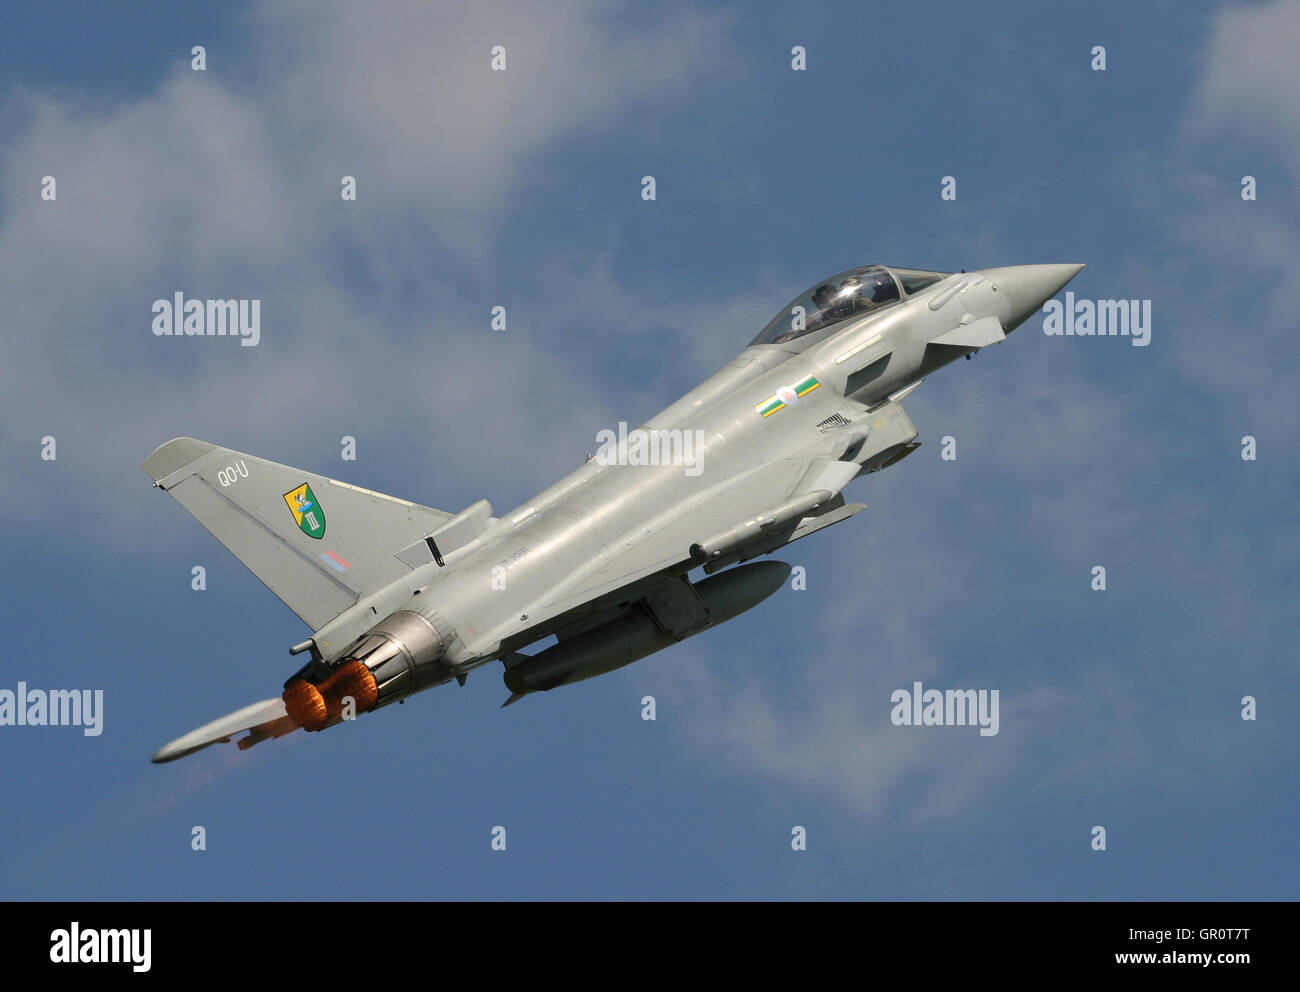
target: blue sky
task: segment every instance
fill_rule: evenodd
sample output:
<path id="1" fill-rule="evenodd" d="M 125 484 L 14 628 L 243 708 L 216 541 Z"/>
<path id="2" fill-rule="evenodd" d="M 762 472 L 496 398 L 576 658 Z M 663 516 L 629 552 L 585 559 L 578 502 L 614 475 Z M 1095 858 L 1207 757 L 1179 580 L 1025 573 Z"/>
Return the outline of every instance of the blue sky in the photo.
<path id="1" fill-rule="evenodd" d="M 103 688 L 105 731 L 0 726 L 0 896 L 21 899 L 1296 899 L 1296 795 L 1297 402 L 1294 302 L 1300 295 L 1300 67 L 1289 48 L 1300 30 L 1300 3 L 862 4 L 392 4 L 379 14 L 334 1 L 188 8 L 138 3 L 110 12 L 57 2 L 13 14 L 0 41 L 0 523 L 4 552 L 2 688 Z M 807 570 L 808 590 L 787 589 L 733 622 L 611 675 L 501 709 L 499 665 L 332 731 L 150 765 L 160 743 L 280 689 L 304 626 L 137 468 L 157 444 L 187 434 L 454 512 L 484 496 L 502 514 L 581 464 L 599 430 L 644 421 L 728 361 L 787 300 L 827 273 L 874 261 L 940 269 L 1083 260 L 1079 296 L 1152 300 L 1152 339 L 1045 337 L 1031 320 L 1003 346 L 937 373 L 906 402 L 924 446 L 908 460 L 847 490 L 870 509 L 778 556 Z M 153 337 L 150 306 L 174 294 L 262 299 L 262 344 Z M 913 683 L 1000 690 L 1001 732 L 891 726 L 889 694 Z M 358 177 L 357 202 L 339 200 L 340 176 Z M 486 69 L 495 44 L 507 46 L 507 72 Z M 339 461 L 341 436 L 357 437 L 358 461 Z M 207 46 L 207 72 L 189 70 L 193 44 Z M 494 305 L 507 306 L 508 330 L 488 330 Z M 790 70 L 792 46 L 806 46 L 808 71 Z M 808 829 L 808 851 L 791 851 L 792 826 Z M 190 590 L 193 565 L 207 567 L 207 591 Z M 40 200 L 42 176 L 56 176 L 57 201 Z M 1095 564 L 1107 567 L 1107 591 L 1089 589 Z M 639 719 L 645 694 L 657 697 L 657 721 Z M 507 851 L 489 850 L 495 825 L 507 827 Z M 1089 849 L 1094 825 L 1107 828 L 1107 851 Z M 1257 438 L 1258 460 L 1241 460 L 1242 436 Z M 1091 71 L 1092 46 L 1106 46 L 1107 70 Z M 957 201 L 939 199 L 945 175 L 957 177 Z M 957 460 L 939 459 L 943 436 L 957 438 Z M 657 200 L 640 199 L 642 176 L 657 178 Z M 191 851 L 192 826 L 206 828 L 207 851 Z M 1257 178 L 1258 200 L 1241 200 L 1244 175 Z M 57 460 L 40 459 L 43 436 L 57 438 Z"/>

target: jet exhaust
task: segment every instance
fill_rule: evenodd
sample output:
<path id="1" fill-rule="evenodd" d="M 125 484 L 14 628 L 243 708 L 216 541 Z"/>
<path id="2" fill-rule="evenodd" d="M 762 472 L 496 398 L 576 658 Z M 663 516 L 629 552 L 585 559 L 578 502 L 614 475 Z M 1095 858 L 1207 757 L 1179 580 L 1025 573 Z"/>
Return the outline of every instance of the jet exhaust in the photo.
<path id="1" fill-rule="evenodd" d="M 309 731 L 322 731 L 332 720 L 340 719 L 344 700 L 349 697 L 354 700 L 356 712 L 364 712 L 374 706 L 379 694 L 374 676 L 365 665 L 354 659 L 348 659 L 318 685 L 296 677 L 290 681 L 283 694 L 287 714 L 299 726 Z"/>
<path id="2" fill-rule="evenodd" d="M 302 677 L 294 677 L 285 687 L 283 698 L 288 716 L 299 726 L 309 731 L 319 731 L 341 720 L 344 700 L 352 698 L 357 715 L 448 679 L 452 673 L 441 662 L 448 638 L 438 628 L 447 626 L 434 611 L 401 610 L 390 615 L 361 637 L 345 652 L 343 662 L 319 682 L 313 683 Z"/>

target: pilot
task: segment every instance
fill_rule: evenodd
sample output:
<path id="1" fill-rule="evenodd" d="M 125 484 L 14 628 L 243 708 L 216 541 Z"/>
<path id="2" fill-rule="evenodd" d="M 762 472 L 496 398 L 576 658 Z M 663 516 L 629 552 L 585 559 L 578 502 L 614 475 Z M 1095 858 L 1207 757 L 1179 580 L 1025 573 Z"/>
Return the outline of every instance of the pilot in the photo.
<path id="1" fill-rule="evenodd" d="M 829 303 L 833 295 L 835 287 L 828 283 L 817 287 L 813 292 L 811 299 L 814 306 L 818 311 L 824 310 Z"/>
<path id="2" fill-rule="evenodd" d="M 893 283 L 889 276 L 881 274 L 874 277 L 874 284 L 870 299 L 873 305 L 878 305 L 889 301 L 892 297 Z"/>
<path id="3" fill-rule="evenodd" d="M 781 343 L 789 341 L 818 329 L 827 323 L 824 312 L 834 292 L 834 286 L 828 283 L 816 287 L 810 295 L 811 311 L 805 315 L 804 326 L 800 329 L 794 329 L 774 339 L 772 343 Z"/>
<path id="4" fill-rule="evenodd" d="M 849 316 L 862 307 L 860 295 L 863 288 L 862 282 L 857 277 L 849 277 L 842 282 L 834 296 L 826 313 L 826 323 L 837 321 Z"/>

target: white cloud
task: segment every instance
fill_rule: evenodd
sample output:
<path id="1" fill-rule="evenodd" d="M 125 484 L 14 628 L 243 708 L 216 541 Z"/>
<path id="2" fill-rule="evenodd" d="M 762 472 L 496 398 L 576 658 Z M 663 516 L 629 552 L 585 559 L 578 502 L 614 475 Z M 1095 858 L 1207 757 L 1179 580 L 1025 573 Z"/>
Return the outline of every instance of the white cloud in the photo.
<path id="1" fill-rule="evenodd" d="M 1295 0 L 1275 0 L 1271 3 L 1224 7 L 1216 15 L 1206 49 L 1204 66 L 1184 127 L 1190 139 L 1221 142 L 1227 137 L 1246 140 L 1252 146 L 1268 147 L 1280 154 L 1282 161 L 1295 169 L 1300 162 L 1300 63 L 1295 56 L 1296 39 L 1300 37 L 1300 3 Z"/>
<path id="2" fill-rule="evenodd" d="M 341 432 L 360 436 L 363 462 L 334 470 L 348 479 L 453 510 L 477 496 L 530 495 L 579 462 L 597 427 L 664 405 L 663 371 L 687 354 L 690 367 L 671 371 L 683 389 L 728 357 L 799 287 L 746 286 L 721 301 L 651 301 L 615 276 L 602 256 L 547 255 L 504 336 L 488 332 L 482 286 L 513 209 L 545 184 L 546 153 L 564 139 L 595 140 L 619 114 L 654 114 L 727 61 L 725 23 L 686 11 L 630 26 L 606 3 L 394 7 L 384 20 L 357 4 L 268 4 L 257 17 L 258 50 L 236 63 L 210 51 L 208 74 L 176 73 L 143 100 L 94 106 L 30 97 L 9 112 L 21 123 L 0 153 L 0 319 L 6 335 L 0 374 L 0 447 L 11 470 L 0 477 L 5 527 L 60 527 L 68 518 L 45 473 L 92 486 L 113 527 L 93 530 L 97 541 L 140 548 L 162 513 L 137 465 L 156 443 L 185 432 L 293 463 L 306 447 L 324 464 Z M 1181 539 L 1213 509 L 1193 493 L 1146 505 L 1114 499 L 1169 457 L 1134 440 L 1142 401 L 1071 366 L 1066 347 L 1023 328 L 1004 347 L 929 382 L 908 405 L 928 445 L 919 455 L 849 493 L 879 505 L 813 541 L 829 550 L 805 655 L 738 670 L 698 659 L 734 629 L 679 649 L 662 671 L 682 700 L 689 742 L 783 787 L 796 784 L 870 816 L 905 807 L 915 819 L 949 816 L 994 798 L 1037 752 L 1074 734 L 1073 758 L 1033 772 L 1044 779 L 1079 767 L 1078 754 L 1125 757 L 1130 775 L 1143 765 L 1124 726 L 1131 700 L 1113 694 L 1085 703 L 1069 673 L 1023 678 L 992 660 L 976 686 L 1003 690 L 1003 727 L 997 739 L 889 726 L 888 693 L 917 679 L 951 688 L 969 683 L 950 669 L 934 617 L 971 615 L 996 571 L 987 534 L 1014 513 L 1016 548 L 1035 549 L 1068 573 L 1096 550 L 1150 542 L 1182 567 L 1183 589 L 1211 583 L 1198 557 L 1210 543 L 1225 561 L 1243 560 L 1230 538 L 1195 545 Z M 1269 325 L 1226 350 L 1214 335 L 1232 315 L 1229 300 L 1159 316 L 1180 346 L 1123 351 L 1189 383 L 1184 409 L 1209 392 L 1245 404 L 1253 423 L 1278 423 L 1295 363 L 1280 353 L 1296 286 L 1269 282 Z M 1188 132 L 1198 141 L 1212 124 L 1294 142 L 1294 62 L 1272 42 L 1246 55 L 1257 32 L 1279 36 L 1295 4 L 1224 12 Z M 1196 244 L 1200 271 L 1229 261 L 1235 285 L 1255 266 L 1273 278 L 1296 258 L 1295 225 L 1281 218 L 1262 227 L 1194 198 L 1169 220 L 1174 240 Z M 264 297 L 262 347 L 153 338 L 147 333 L 150 301 L 178 289 L 197 295 Z M 648 337 L 666 360 L 646 375 L 602 389 L 601 361 Z M 959 424 L 963 456 L 985 466 L 973 476 L 936 476 L 934 446 L 949 424 Z M 1004 224 L 950 247 L 975 257 L 1016 259 Z M 1169 300 L 1186 291 L 1187 271 L 1153 266 Z M 42 433 L 60 436 L 59 466 L 42 466 L 35 453 Z M 42 204 L 34 193 L 43 174 L 59 177 L 58 204 Z M 488 49 L 499 42 L 509 49 L 508 73 L 488 73 Z M 357 175 L 362 200 L 340 204 L 338 178 Z M 390 474 L 376 479 L 368 461 L 378 448 Z M 1126 659 L 1103 659 L 1097 670 L 1113 675 Z M 999 490 L 969 494 L 960 479 Z M 1252 371 L 1266 388 L 1242 392 Z"/>
<path id="3" fill-rule="evenodd" d="M 364 454 L 406 452 L 411 477 L 380 485 L 359 462 L 356 480 L 441 506 L 440 489 L 524 495 L 555 480 L 557 466 L 580 465 L 594 423 L 608 422 L 599 390 L 566 388 L 566 383 L 600 381 L 593 371 L 621 334 L 635 334 L 649 318 L 604 271 L 588 290 L 576 329 L 572 304 L 537 278 L 512 279 L 493 292 L 489 253 L 559 139 L 596 135 L 612 118 L 670 107 L 729 57 L 725 18 L 680 9 L 629 21 L 607 3 L 391 5 L 380 18 L 353 3 L 264 3 L 250 17 L 257 41 L 251 53 L 210 50 L 205 74 L 180 67 L 144 98 L 89 102 L 25 93 L 12 96 L 6 113 L 14 125 L 0 156 L 0 318 L 6 341 L 0 372 L 0 449 L 9 467 L 0 490 L 7 526 L 58 525 L 60 512 L 47 497 L 52 476 L 95 485 L 98 505 L 115 523 L 96 530 L 99 540 L 136 544 L 158 512 L 137 465 L 157 443 L 184 432 L 299 465 L 305 448 L 335 458 L 337 435 L 358 435 Z M 151 302 L 179 290 L 194 297 L 262 299 L 262 344 L 246 349 L 227 339 L 159 339 L 150 334 Z M 560 353 L 549 336 L 587 332 L 600 328 L 596 347 Z M 487 327 L 490 306 L 509 303 L 512 329 L 494 337 Z M 36 456 L 45 433 L 59 438 L 59 463 L 45 466 Z M 491 73 L 488 52 L 498 42 L 508 48 L 508 71 Z M 47 204 L 37 195 L 44 174 L 57 177 L 58 200 Z M 358 177 L 358 202 L 339 200 L 343 174 Z M 339 433 L 324 442 L 313 434 L 322 421 Z"/>

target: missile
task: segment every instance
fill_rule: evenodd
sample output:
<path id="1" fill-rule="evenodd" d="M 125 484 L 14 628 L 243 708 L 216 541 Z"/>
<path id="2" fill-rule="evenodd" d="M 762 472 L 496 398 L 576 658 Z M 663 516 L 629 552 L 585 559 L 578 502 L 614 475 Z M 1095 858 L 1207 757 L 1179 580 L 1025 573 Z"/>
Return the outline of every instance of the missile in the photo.
<path id="1" fill-rule="evenodd" d="M 505 683 L 512 693 L 511 701 L 528 692 L 543 691 L 589 678 L 622 667 L 674 644 L 681 638 L 662 628 L 642 602 L 634 604 L 621 615 L 599 626 L 567 639 L 533 656 L 515 655 L 505 671 Z M 692 585 L 709 616 L 709 626 L 716 626 L 759 604 L 783 586 L 792 568 L 784 562 L 770 561 L 739 566 L 705 579 Z"/>
<path id="2" fill-rule="evenodd" d="M 693 544 L 689 550 L 696 561 L 710 560 L 753 540 L 764 532 L 771 531 L 784 524 L 796 521 L 816 509 L 832 495 L 828 490 L 817 490 L 791 498 L 768 510 L 705 541 Z M 853 472 L 858 470 L 854 465 Z"/>

